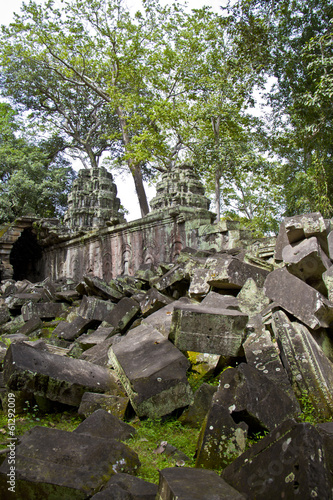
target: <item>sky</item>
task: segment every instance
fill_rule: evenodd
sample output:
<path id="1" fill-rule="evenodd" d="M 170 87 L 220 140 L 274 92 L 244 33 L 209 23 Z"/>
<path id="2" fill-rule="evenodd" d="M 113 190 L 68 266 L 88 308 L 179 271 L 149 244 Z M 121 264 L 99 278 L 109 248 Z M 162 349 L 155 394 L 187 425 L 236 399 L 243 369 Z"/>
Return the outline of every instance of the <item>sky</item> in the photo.
<path id="1" fill-rule="evenodd" d="M 134 186 L 134 182 L 131 175 L 126 175 L 114 176 L 117 187 L 118 193 L 121 203 L 129 212 L 125 218 L 129 221 L 137 219 L 141 217 L 139 205 Z M 8 25 L 13 19 L 14 12 L 19 14 L 22 3 L 22 0 L 0 0 L 0 25 Z M 219 11 L 219 6 L 226 3 L 226 0 L 190 0 L 188 3 L 191 9 L 199 8 L 205 5 L 211 6 L 215 11 Z M 146 182 L 145 186 L 147 195 L 149 201 L 155 196 L 156 190 L 154 186 L 149 186 Z M 140 2 L 135 0 L 128 0 L 127 2 L 129 6 L 133 6 L 140 5 Z M 81 168 L 81 163 L 73 165 L 75 169 Z M 166 4 L 171 2 L 165 0 L 161 0 L 161 2 Z M 42 3 L 42 0 L 37 0 L 37 3 Z"/>

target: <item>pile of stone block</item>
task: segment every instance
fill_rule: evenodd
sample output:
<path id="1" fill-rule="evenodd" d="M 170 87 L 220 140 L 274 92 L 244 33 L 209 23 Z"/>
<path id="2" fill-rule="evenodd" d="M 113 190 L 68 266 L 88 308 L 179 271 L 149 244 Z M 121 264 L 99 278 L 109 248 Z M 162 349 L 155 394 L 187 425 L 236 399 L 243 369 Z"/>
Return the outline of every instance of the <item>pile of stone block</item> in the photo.
<path id="1" fill-rule="evenodd" d="M 88 273 L 79 284 L 65 279 L 53 283 L 48 279 L 41 283 L 5 281 L 1 284 L 0 309 L 0 360 L 2 364 L 3 385 L 0 389 L 2 405 L 6 410 L 8 393 L 15 393 L 18 411 L 26 399 L 48 409 L 70 406 L 87 419 L 73 433 L 36 427 L 24 435 L 17 446 L 17 477 L 21 498 L 34 498 L 39 495 L 69 498 L 179 499 L 246 498 L 267 499 L 294 498 L 295 494 L 308 498 L 332 499 L 333 388 L 333 233 L 330 222 L 317 213 L 287 218 L 282 222 L 276 242 L 275 258 L 268 260 L 242 248 L 223 252 L 183 249 L 175 264 L 162 263 L 155 269 L 145 264 L 132 276 L 122 276 L 107 282 Z M 195 469 L 180 467 L 161 470 L 159 488 L 134 476 L 140 468 L 138 456 L 122 442 L 135 431 L 122 421 L 134 418 L 160 418 L 171 414 L 176 415 L 184 426 L 196 427 L 198 434 Z M 4 460 L 0 468 L 1 499 L 7 490 L 8 461 Z M 319 425 L 304 423 L 303 413 L 310 408 Z M 249 447 L 257 434 L 266 434 L 263 439 Z M 198 389 L 193 385 L 193 374 L 199 374 Z"/>

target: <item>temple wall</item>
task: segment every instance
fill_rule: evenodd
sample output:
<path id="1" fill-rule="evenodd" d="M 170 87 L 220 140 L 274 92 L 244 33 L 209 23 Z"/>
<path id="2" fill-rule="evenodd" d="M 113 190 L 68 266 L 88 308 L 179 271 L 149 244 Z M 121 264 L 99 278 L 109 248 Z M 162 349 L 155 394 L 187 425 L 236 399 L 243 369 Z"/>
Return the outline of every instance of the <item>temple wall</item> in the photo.
<path id="1" fill-rule="evenodd" d="M 214 248 L 218 251 L 234 247 L 240 244 L 241 234 L 236 223 L 211 224 L 212 214 L 205 210 L 195 210 L 184 207 L 175 207 L 168 210 L 158 211 L 136 221 L 107 228 L 89 232 L 83 236 L 71 239 L 65 242 L 44 248 L 42 259 L 40 263 L 42 274 L 49 276 L 53 279 L 68 277 L 77 281 L 81 279 L 83 275 L 89 272 L 107 281 L 119 275 L 126 274 L 133 275 L 142 264 L 150 264 L 157 265 L 162 262 L 174 262 L 182 249 L 188 246 L 198 249 L 209 249 Z"/>

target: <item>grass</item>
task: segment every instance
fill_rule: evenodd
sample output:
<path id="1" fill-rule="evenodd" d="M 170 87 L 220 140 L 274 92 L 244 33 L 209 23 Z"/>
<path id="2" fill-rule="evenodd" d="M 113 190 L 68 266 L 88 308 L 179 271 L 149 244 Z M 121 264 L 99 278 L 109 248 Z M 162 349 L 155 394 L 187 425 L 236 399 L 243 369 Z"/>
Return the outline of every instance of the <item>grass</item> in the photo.
<path id="1" fill-rule="evenodd" d="M 68 431 L 72 431 L 81 423 L 83 419 L 77 415 L 76 410 L 58 413 L 44 414 L 40 412 L 37 406 L 29 407 L 28 404 L 26 412 L 15 417 L 15 436 L 19 437 L 29 430 L 36 426 L 40 426 L 51 427 Z M 0 449 L 5 449 L 7 446 L 7 438 L 9 437 L 8 430 L 8 422 L 7 415 L 4 411 L 0 411 Z"/>
<path id="2" fill-rule="evenodd" d="M 156 453 L 156 451 L 162 441 L 166 441 L 170 445 L 174 446 L 181 452 L 188 456 L 190 460 L 185 462 L 185 466 L 189 467 L 193 467 L 195 462 L 194 456 L 199 432 L 199 430 L 184 426 L 175 418 L 166 418 L 168 419 L 147 420 L 141 421 L 137 420 L 130 424 L 136 428 L 137 432 L 136 436 L 126 442 L 138 455 L 141 463 L 141 467 L 137 476 L 147 481 L 158 484 L 159 471 L 164 468 L 176 466 L 179 462 L 179 458 L 175 456 L 168 456 L 164 453 Z"/>

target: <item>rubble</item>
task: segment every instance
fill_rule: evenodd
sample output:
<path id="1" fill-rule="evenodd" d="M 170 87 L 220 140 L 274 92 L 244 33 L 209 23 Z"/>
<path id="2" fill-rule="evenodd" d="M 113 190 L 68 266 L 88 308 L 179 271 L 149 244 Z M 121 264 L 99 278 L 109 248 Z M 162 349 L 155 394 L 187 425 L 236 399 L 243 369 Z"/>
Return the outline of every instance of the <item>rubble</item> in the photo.
<path id="1" fill-rule="evenodd" d="M 47 497 L 51 491 L 59 497 L 72 494 L 77 498 L 169 499 L 176 496 L 180 499 L 229 498 L 290 498 L 295 494 L 308 498 L 332 499 L 332 422 L 333 410 L 332 386 L 333 382 L 333 277 L 331 224 L 318 213 L 286 218 L 281 225 L 274 256 L 271 239 L 266 250 L 257 243 L 261 253 L 239 248 L 223 250 L 206 246 L 201 250 L 185 248 L 175 263 L 145 264 L 132 276 L 124 274 L 112 280 L 103 279 L 87 272 L 81 281 L 47 279 L 38 283 L 10 280 L 0 283 L 0 358 L 3 369 L 0 393 L 3 408 L 7 408 L 9 394 L 15 394 L 18 412 L 22 411 L 25 400 L 49 411 L 67 404 L 85 419 L 72 433 L 36 427 L 24 434 L 17 446 L 18 491 L 22 498 Z M 161 470 L 159 487 L 135 477 L 140 464 L 137 455 L 120 441 L 132 435 L 133 427 L 124 421 L 164 418 L 172 416 L 196 433 L 197 445 L 195 468 L 183 467 L 189 457 L 171 443 L 161 444 L 164 454 L 173 452 L 179 466 Z M 4 455 L 0 471 L 0 496 L 5 498 L 8 463 Z M 267 435 L 255 444 L 249 445 L 257 434 Z M 310 414 L 314 424 L 301 423 Z M 221 477 L 207 469 L 223 470 Z"/>

